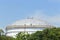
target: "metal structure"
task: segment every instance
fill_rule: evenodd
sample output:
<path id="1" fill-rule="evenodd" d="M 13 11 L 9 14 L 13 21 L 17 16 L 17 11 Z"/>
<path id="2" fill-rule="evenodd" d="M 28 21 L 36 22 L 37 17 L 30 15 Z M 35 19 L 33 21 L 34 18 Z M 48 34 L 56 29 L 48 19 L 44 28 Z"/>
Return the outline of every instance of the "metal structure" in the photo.
<path id="1" fill-rule="evenodd" d="M 28 32 L 29 34 L 33 33 L 37 31 L 41 31 L 46 28 L 52 28 L 53 26 L 44 21 L 43 21 L 39 19 L 31 18 L 27 18 L 29 19 L 25 19 L 17 21 L 16 22 L 12 24 L 7 26 L 6 29 L 6 35 L 8 36 L 15 37 L 17 33 L 18 34 L 20 32 L 24 32 L 24 33 Z"/>

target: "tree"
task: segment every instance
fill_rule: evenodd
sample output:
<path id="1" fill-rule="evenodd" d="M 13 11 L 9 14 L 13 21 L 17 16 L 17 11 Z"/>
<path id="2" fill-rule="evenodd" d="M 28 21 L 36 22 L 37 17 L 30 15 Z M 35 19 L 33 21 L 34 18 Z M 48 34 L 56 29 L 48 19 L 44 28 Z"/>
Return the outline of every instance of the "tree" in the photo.
<path id="1" fill-rule="evenodd" d="M 15 40 L 15 38 L 11 37 L 10 37 L 3 35 L 4 36 L 0 36 L 0 40 Z"/>
<path id="2" fill-rule="evenodd" d="M 43 31 L 38 31 L 34 33 L 30 34 L 23 32 L 18 33 L 16 37 L 16 38 L 5 36 L 4 35 L 0 36 L 0 40 L 60 40 L 60 28 L 52 28 L 48 29 L 44 29 Z"/>
<path id="3" fill-rule="evenodd" d="M 28 40 L 30 35 L 30 34 L 22 32 L 21 32 L 19 33 L 18 33 L 16 37 L 17 37 L 16 40 Z"/>
<path id="4" fill-rule="evenodd" d="M 60 28 L 50 28 L 52 29 L 47 29 L 43 30 L 45 37 L 46 35 L 47 40 L 60 40 Z"/>
<path id="5" fill-rule="evenodd" d="M 0 31 L 0 36 L 3 35 L 4 32 L 1 28 Z"/>

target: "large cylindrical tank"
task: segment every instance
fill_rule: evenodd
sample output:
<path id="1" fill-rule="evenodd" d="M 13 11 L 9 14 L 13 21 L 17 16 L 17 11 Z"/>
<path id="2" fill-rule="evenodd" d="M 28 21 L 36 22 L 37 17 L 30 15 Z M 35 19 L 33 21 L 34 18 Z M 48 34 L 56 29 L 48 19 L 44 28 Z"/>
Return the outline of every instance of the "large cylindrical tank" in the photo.
<path id="1" fill-rule="evenodd" d="M 28 18 L 30 19 L 25 19 L 17 21 L 16 22 L 12 24 L 7 26 L 6 29 L 6 35 L 8 36 L 15 37 L 17 33 L 18 34 L 20 32 L 26 32 L 30 34 L 36 32 L 37 31 L 41 31 L 46 28 L 52 28 L 52 26 L 46 22 L 38 19 L 32 18 Z"/>

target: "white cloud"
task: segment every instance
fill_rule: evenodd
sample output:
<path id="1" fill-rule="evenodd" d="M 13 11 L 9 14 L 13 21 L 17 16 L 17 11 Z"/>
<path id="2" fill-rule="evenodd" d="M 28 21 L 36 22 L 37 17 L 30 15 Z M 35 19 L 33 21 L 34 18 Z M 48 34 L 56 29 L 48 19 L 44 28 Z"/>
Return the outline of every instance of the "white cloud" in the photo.
<path id="1" fill-rule="evenodd" d="M 59 26 L 60 26 L 59 23 L 60 25 L 60 15 L 58 14 L 53 16 L 49 16 L 42 11 L 35 11 L 35 14 L 34 12 L 32 16 L 36 18 L 41 18 L 39 19 L 44 20 L 54 25 Z"/>
<path id="2" fill-rule="evenodd" d="M 60 25 L 60 16 L 58 15 L 56 15 L 48 18 L 48 22 L 53 24 L 57 26 L 60 26 L 59 23 Z"/>
<path id="3" fill-rule="evenodd" d="M 56 16 L 50 17 L 50 21 L 54 22 L 55 23 L 60 23 L 60 16 L 58 15 L 54 15 Z"/>
<path id="4" fill-rule="evenodd" d="M 39 10 L 35 11 L 32 15 L 32 17 L 43 19 L 45 17 L 46 17 L 43 11 L 42 10 Z"/>

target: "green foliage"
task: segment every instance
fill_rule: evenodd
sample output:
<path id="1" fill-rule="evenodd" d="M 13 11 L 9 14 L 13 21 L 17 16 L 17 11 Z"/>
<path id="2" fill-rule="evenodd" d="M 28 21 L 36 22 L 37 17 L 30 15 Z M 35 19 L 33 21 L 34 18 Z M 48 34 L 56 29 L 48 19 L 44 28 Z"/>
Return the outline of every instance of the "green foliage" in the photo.
<path id="1" fill-rule="evenodd" d="M 32 34 L 28 34 L 20 33 L 17 35 L 17 39 L 19 40 L 60 40 L 60 28 L 53 28 L 49 29 L 46 29 L 42 31 L 38 31 Z M 25 39 L 24 38 L 25 36 Z"/>
<path id="2" fill-rule="evenodd" d="M 15 40 L 15 38 L 4 36 L 0 36 L 0 40 Z"/>
<path id="3" fill-rule="evenodd" d="M 29 39 L 30 34 L 22 32 L 20 32 L 17 36 L 16 40 L 24 40 Z"/>
<path id="4" fill-rule="evenodd" d="M 17 34 L 16 38 L 9 37 L 5 36 L 0 36 L 0 40 L 60 40 L 60 28 L 52 28 L 50 29 L 45 29 L 42 31 L 38 31 L 34 33 L 30 34 L 21 32 Z"/>
<path id="5" fill-rule="evenodd" d="M 1 28 L 0 31 L 0 36 L 3 35 L 4 32 Z"/>

